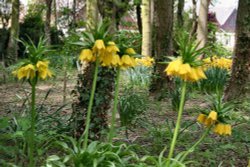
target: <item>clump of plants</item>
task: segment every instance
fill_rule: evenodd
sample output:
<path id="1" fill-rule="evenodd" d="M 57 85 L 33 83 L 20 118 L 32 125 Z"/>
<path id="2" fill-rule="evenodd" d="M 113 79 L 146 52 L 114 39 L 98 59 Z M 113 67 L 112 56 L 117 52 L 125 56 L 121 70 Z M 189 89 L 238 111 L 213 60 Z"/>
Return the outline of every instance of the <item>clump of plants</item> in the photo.
<path id="1" fill-rule="evenodd" d="M 23 60 L 17 70 L 13 71 L 13 73 L 19 80 L 23 80 L 28 82 L 30 84 L 31 88 L 31 102 L 30 106 L 31 106 L 29 121 L 29 130 L 27 133 L 28 139 L 28 148 L 29 166 L 34 167 L 36 162 L 34 158 L 37 150 L 35 141 L 36 131 L 37 112 L 36 111 L 36 86 L 39 81 L 40 80 L 44 80 L 50 77 L 52 77 L 52 73 L 50 69 L 49 68 L 49 61 L 45 59 L 45 54 L 49 51 L 45 43 L 47 42 L 43 39 L 41 37 L 39 41 L 37 45 L 37 47 L 30 39 L 29 42 L 24 41 L 20 41 L 25 46 L 28 57 L 28 59 Z"/>
<path id="2" fill-rule="evenodd" d="M 205 125 L 205 130 L 203 134 L 197 142 L 189 149 L 183 153 L 181 153 L 176 156 L 177 160 L 174 158 L 174 152 L 177 139 L 179 132 L 182 117 L 184 108 L 186 89 L 187 83 L 190 82 L 194 83 L 200 80 L 207 79 L 207 77 L 204 72 L 203 63 L 198 57 L 204 52 L 205 48 L 198 49 L 198 43 L 188 37 L 188 35 L 183 33 L 177 40 L 179 47 L 179 53 L 178 51 L 179 56 L 170 62 L 165 71 L 167 75 L 180 78 L 182 83 L 181 84 L 181 95 L 180 102 L 177 119 L 173 136 L 168 155 L 168 159 L 166 161 L 166 166 L 171 166 L 171 164 L 176 164 L 176 160 L 181 163 L 185 161 L 186 156 L 194 150 L 202 141 L 207 135 L 211 129 L 216 133 L 220 135 L 231 135 L 231 125 L 225 123 L 228 108 L 222 106 L 223 104 L 220 98 L 216 104 L 210 112 L 206 114 L 200 114 L 197 120 L 201 123 Z"/>

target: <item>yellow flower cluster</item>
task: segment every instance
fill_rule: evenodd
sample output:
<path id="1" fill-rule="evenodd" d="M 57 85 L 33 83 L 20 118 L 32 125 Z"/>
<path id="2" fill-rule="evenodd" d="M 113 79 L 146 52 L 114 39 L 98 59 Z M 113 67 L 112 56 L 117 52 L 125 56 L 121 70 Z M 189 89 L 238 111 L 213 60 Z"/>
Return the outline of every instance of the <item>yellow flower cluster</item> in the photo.
<path id="1" fill-rule="evenodd" d="M 216 56 L 214 56 L 210 58 L 203 59 L 204 64 L 204 68 L 206 69 L 210 67 L 215 67 L 223 69 L 230 69 L 232 65 L 232 61 L 233 60 L 222 57 L 220 58 Z"/>
<path id="2" fill-rule="evenodd" d="M 33 79 L 37 74 L 40 79 L 46 79 L 47 77 L 51 77 L 52 75 L 51 71 L 48 68 L 49 61 L 38 61 L 36 65 L 30 64 L 28 64 L 19 68 L 19 69 L 13 72 L 13 74 L 17 76 L 19 80 L 23 79 L 24 78 L 29 79 Z"/>
<path id="3" fill-rule="evenodd" d="M 191 67 L 190 64 L 187 63 L 183 64 L 183 61 L 181 57 L 178 57 L 178 58 L 169 63 L 169 64 L 165 70 L 166 74 L 170 76 L 174 76 L 179 77 L 185 81 L 195 82 L 201 79 L 206 79 L 206 77 L 202 68 L 200 67 Z"/>
<path id="4" fill-rule="evenodd" d="M 147 56 L 140 58 L 136 58 L 136 60 L 137 64 L 147 67 L 151 67 L 153 65 L 154 61 L 154 59 L 148 56 Z"/>
<path id="5" fill-rule="evenodd" d="M 17 75 L 18 79 L 20 80 L 24 78 L 28 79 L 32 79 L 34 78 L 36 74 L 35 75 L 36 70 L 34 65 L 30 64 L 27 65 L 20 68 L 16 71 L 13 72 L 14 75 Z"/>
<path id="6" fill-rule="evenodd" d="M 38 61 L 36 65 L 37 70 L 38 74 L 38 77 L 42 79 L 47 79 L 45 78 L 50 77 L 52 76 L 52 72 L 48 69 L 49 61 Z"/>
<path id="7" fill-rule="evenodd" d="M 227 124 L 217 123 L 219 124 L 216 124 L 213 130 L 214 132 L 220 135 L 231 135 L 231 130 L 232 132 L 231 127 L 231 125 Z"/>
<path id="8" fill-rule="evenodd" d="M 220 135 L 231 135 L 231 125 L 227 124 L 219 123 L 218 120 L 218 113 L 214 111 L 211 111 L 208 116 L 204 114 L 199 114 L 199 115 L 197 119 L 198 122 L 204 124 L 206 126 L 210 126 L 215 125 L 214 129 L 213 127 L 213 132 L 214 132 Z"/>
<path id="9" fill-rule="evenodd" d="M 133 57 L 129 55 L 131 55 L 137 54 L 136 53 L 133 48 L 128 48 L 122 56 L 119 56 L 118 52 L 120 52 L 120 50 L 116 45 L 114 42 L 108 42 L 106 47 L 103 40 L 96 40 L 94 46 L 93 45 L 92 49 L 84 49 L 82 50 L 80 55 L 79 60 L 89 62 L 94 62 L 98 55 L 101 64 L 102 66 L 106 66 L 119 67 L 122 69 L 124 69 L 137 66 L 138 64 L 137 60 Z M 142 64 L 149 66 L 152 61 L 150 58 L 146 58 L 148 59 L 142 60 L 144 63 Z"/>

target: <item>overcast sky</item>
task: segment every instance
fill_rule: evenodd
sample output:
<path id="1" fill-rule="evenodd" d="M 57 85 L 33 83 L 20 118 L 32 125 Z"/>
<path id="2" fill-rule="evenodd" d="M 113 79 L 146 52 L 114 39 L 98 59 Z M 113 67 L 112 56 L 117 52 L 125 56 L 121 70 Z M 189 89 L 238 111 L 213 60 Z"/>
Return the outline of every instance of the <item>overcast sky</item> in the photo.
<path id="1" fill-rule="evenodd" d="M 213 4 L 216 6 L 222 7 L 226 7 L 237 6 L 238 2 L 238 0 L 214 0 L 217 2 Z"/>
<path id="2" fill-rule="evenodd" d="M 211 0 L 214 2 L 213 5 L 214 6 L 210 6 L 210 10 L 215 12 L 217 17 L 217 20 L 222 24 L 228 16 L 230 13 L 232 9 L 237 8 L 238 2 L 240 0 Z M 185 0 L 185 9 L 192 7 L 192 0 Z M 27 4 L 28 0 L 21 0 L 21 2 L 25 5 Z M 198 7 L 199 5 L 199 1 L 201 0 L 198 0 Z M 31 1 L 33 0 L 29 0 Z M 197 10 L 198 12 L 198 9 Z"/>
<path id="3" fill-rule="evenodd" d="M 226 7 L 232 6 L 235 6 L 237 4 L 238 0 L 213 0 L 216 2 L 215 5 L 218 6 L 216 5 Z M 28 0 L 22 0 L 20 1 L 24 4 L 28 4 L 27 3 Z M 186 0 L 187 3 L 192 3 L 192 0 Z"/>

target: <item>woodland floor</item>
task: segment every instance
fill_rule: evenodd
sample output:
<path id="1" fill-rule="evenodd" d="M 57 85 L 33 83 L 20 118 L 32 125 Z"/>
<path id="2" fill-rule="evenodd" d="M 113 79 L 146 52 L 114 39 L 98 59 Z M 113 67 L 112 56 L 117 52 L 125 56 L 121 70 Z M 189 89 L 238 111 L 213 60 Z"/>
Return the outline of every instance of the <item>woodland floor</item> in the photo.
<path id="1" fill-rule="evenodd" d="M 247 163 L 250 156 L 250 136 L 246 136 L 250 134 L 249 120 L 248 123 L 238 124 L 236 128 L 246 135 L 237 133 L 237 135 L 230 137 L 221 137 L 211 134 L 209 138 L 201 145 L 195 153 L 190 156 L 190 159 L 198 162 L 191 166 L 211 167 L 220 165 L 224 167 L 232 166 L 241 167 L 247 166 Z M 171 103 L 167 100 L 157 101 L 152 97 L 148 97 L 148 103 L 147 112 L 132 131 L 129 131 L 129 140 L 124 140 L 124 133 L 122 130 L 117 140 L 121 139 L 130 143 L 134 143 L 139 144 L 149 152 L 149 154 L 158 154 L 164 147 L 170 138 L 166 132 L 168 127 L 173 127 L 174 122 L 169 120 L 176 120 L 176 112 L 171 111 Z M 178 149 L 183 150 L 195 140 L 197 140 L 202 131 L 202 127 L 196 124 L 195 121 L 198 114 L 197 110 L 202 110 L 208 105 L 203 95 L 194 95 L 191 99 L 186 102 L 185 109 L 186 111 L 183 117 L 186 123 L 186 126 L 190 126 L 190 128 L 184 129 L 182 135 L 178 142 Z M 7 83 L 0 83 L 0 115 L 3 116 L 15 113 L 16 108 L 21 107 L 23 101 L 30 93 L 30 88 L 29 84 L 13 80 Z M 41 82 L 37 87 L 37 103 L 43 103 L 43 100 L 49 90 L 51 91 L 48 97 L 44 102 L 44 104 L 52 108 L 57 108 L 63 105 L 63 77 L 58 77 L 46 82 Z M 66 114 L 71 114 L 71 102 L 72 102 L 70 94 L 76 83 L 76 77 L 72 77 L 68 79 L 67 88 L 66 106 L 62 112 Z"/>

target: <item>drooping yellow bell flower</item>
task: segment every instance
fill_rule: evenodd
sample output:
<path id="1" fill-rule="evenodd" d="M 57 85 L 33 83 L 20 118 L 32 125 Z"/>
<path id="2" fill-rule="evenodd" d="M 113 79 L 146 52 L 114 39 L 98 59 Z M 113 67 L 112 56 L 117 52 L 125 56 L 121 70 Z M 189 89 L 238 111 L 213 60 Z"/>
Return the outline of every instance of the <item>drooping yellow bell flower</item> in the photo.
<path id="1" fill-rule="evenodd" d="M 129 56 L 130 55 L 123 55 L 121 58 L 121 67 L 124 68 L 135 67 L 136 66 L 136 62 L 134 58 Z"/>
<path id="2" fill-rule="evenodd" d="M 100 59 L 102 66 L 110 66 L 113 60 L 113 55 L 111 53 L 107 52 L 102 52 L 101 56 L 100 54 Z"/>
<path id="3" fill-rule="evenodd" d="M 127 48 L 125 52 L 126 53 L 130 55 L 136 54 L 135 50 L 132 48 Z"/>
<path id="4" fill-rule="evenodd" d="M 199 114 L 198 118 L 197 119 L 198 122 L 204 124 L 207 118 L 208 117 L 204 114 Z"/>
<path id="5" fill-rule="evenodd" d="M 217 112 L 213 111 L 211 111 L 208 116 L 204 123 L 206 126 L 210 126 L 214 124 L 215 124 L 215 123 L 217 120 L 218 115 Z"/>
<path id="6" fill-rule="evenodd" d="M 169 64 L 165 70 L 166 74 L 170 76 L 173 76 L 178 75 L 180 68 L 180 67 L 182 64 L 182 60 L 180 57 L 176 59 L 169 63 Z"/>
<path id="7" fill-rule="evenodd" d="M 50 77 L 52 76 L 52 72 L 50 71 L 48 67 L 49 61 L 38 61 L 36 65 L 38 73 L 38 77 L 42 79 L 47 79 L 45 78 Z"/>
<path id="8" fill-rule="evenodd" d="M 120 66 L 122 64 L 121 61 L 120 56 L 117 54 L 116 53 L 113 57 L 111 65 L 112 64 L 114 66 Z"/>
<path id="9" fill-rule="evenodd" d="M 105 50 L 106 48 L 103 40 L 99 39 L 100 40 L 96 40 L 94 44 L 93 48 L 92 48 L 94 53 L 98 53 L 99 54 Z"/>
<path id="10" fill-rule="evenodd" d="M 136 60 L 137 64 L 147 67 L 151 67 L 153 65 L 154 61 L 154 59 L 148 56 L 144 56 L 146 57 L 138 58 L 134 59 Z"/>
<path id="11" fill-rule="evenodd" d="M 83 49 L 81 52 L 80 57 L 79 55 L 79 60 L 88 62 L 92 62 L 96 60 L 96 58 L 93 54 L 93 52 L 89 49 Z"/>
<path id="12" fill-rule="evenodd" d="M 206 79 L 205 73 L 203 71 L 201 67 L 191 67 L 190 64 L 187 63 L 183 64 L 183 61 L 181 57 L 178 57 L 178 58 L 169 63 L 169 64 L 165 70 L 166 74 L 170 76 L 175 76 L 180 78 L 185 81 L 195 82 L 201 79 Z"/>
<path id="13" fill-rule="evenodd" d="M 217 112 L 213 111 L 211 111 L 208 116 L 208 119 L 213 119 L 211 120 L 216 121 L 218 116 Z"/>
<path id="14" fill-rule="evenodd" d="M 26 79 L 32 79 L 36 76 L 35 75 L 36 70 L 34 65 L 30 64 L 27 65 L 22 67 L 18 69 L 16 74 L 17 74 L 18 79 L 20 80 L 26 77 Z"/>
<path id="15" fill-rule="evenodd" d="M 231 135 L 231 125 L 227 124 L 217 123 L 219 124 L 216 124 L 213 130 L 213 132 L 214 132 L 220 135 Z"/>
<path id="16" fill-rule="evenodd" d="M 106 47 L 106 51 L 110 53 L 115 53 L 120 51 L 118 47 L 117 47 L 115 43 L 110 41 L 109 43 L 108 41 L 108 46 Z"/>

